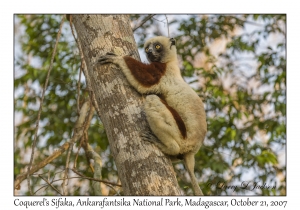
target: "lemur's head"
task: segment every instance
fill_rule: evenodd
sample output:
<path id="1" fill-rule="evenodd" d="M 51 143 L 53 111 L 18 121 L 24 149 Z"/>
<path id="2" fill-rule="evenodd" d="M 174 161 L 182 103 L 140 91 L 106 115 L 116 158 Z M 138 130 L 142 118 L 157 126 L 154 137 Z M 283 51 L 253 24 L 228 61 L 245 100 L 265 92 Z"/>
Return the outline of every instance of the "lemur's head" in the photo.
<path id="1" fill-rule="evenodd" d="M 176 42 L 174 38 L 170 38 L 162 36 L 158 36 L 150 39 L 146 41 L 144 45 L 144 49 L 146 53 L 147 58 L 149 62 L 155 62 L 166 63 L 175 60 L 177 60 L 176 46 L 175 45 Z"/>

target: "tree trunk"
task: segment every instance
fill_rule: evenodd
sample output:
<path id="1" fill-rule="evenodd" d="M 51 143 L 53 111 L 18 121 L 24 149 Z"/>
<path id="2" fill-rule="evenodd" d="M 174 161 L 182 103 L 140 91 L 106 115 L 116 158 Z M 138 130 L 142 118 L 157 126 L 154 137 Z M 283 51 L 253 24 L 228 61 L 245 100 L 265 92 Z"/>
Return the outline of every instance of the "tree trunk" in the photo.
<path id="1" fill-rule="evenodd" d="M 95 104 L 97 112 L 105 126 L 110 146 L 116 164 L 123 189 L 124 195 L 180 195 L 180 189 L 170 159 L 163 154 L 160 150 L 150 143 L 142 140 L 140 136 L 141 132 L 148 129 L 146 119 L 142 112 L 142 97 L 130 86 L 122 72 L 116 66 L 112 64 L 101 66 L 97 63 L 98 58 L 108 52 L 113 52 L 120 55 L 128 55 L 133 53 L 134 58 L 139 59 L 137 48 L 134 39 L 128 15 L 72 15 L 72 21 L 76 30 L 79 42 L 81 46 L 86 64 L 87 70 L 85 73 L 86 79 L 90 86 L 95 97 Z"/>

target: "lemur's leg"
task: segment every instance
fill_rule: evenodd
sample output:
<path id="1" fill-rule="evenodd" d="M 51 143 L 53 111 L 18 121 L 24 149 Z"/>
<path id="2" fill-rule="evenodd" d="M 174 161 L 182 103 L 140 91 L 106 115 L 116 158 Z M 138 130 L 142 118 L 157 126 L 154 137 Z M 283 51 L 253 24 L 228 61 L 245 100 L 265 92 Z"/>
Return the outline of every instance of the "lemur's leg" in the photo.
<path id="1" fill-rule="evenodd" d="M 180 131 L 179 133 L 178 127 L 174 118 L 171 113 L 165 105 L 158 96 L 154 95 L 147 95 L 144 104 L 144 108 L 146 115 L 147 120 L 152 131 L 157 137 L 160 141 L 157 141 L 152 138 L 147 133 L 144 135 L 144 139 L 153 143 L 164 153 L 170 155 L 178 155 L 180 151 L 180 148 L 178 144 L 181 140 Z"/>

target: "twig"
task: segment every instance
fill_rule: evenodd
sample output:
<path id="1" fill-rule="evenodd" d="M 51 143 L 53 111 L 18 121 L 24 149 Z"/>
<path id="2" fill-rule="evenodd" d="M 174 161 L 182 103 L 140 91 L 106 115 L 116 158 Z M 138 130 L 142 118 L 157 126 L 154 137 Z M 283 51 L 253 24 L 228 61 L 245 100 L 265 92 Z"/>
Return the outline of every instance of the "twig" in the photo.
<path id="1" fill-rule="evenodd" d="M 56 175 L 57 174 L 65 171 L 63 170 L 59 172 L 55 172 L 52 180 L 50 183 L 52 184 L 53 183 L 57 181 L 55 180 L 54 179 Z M 44 185 L 35 191 L 34 194 L 35 194 L 40 190 L 46 187 L 46 189 L 50 186 L 46 184 L 44 184 Z M 48 171 L 49 176 L 50 176 L 50 171 Z M 42 175 L 44 174 L 40 174 L 38 176 Z M 50 177 L 48 177 L 48 181 L 50 178 Z"/>
<path id="2" fill-rule="evenodd" d="M 88 155 L 89 153 L 91 157 L 94 161 L 94 178 L 98 179 L 102 179 L 102 173 L 101 175 L 102 167 L 102 163 L 100 155 L 94 151 L 92 147 L 87 143 L 87 149 Z M 100 183 L 97 183 L 93 181 L 93 186 L 95 194 L 96 195 L 102 195 L 102 191 L 101 188 Z"/>
<path id="3" fill-rule="evenodd" d="M 70 145 L 69 142 L 66 142 L 56 151 L 51 155 L 32 167 L 30 171 L 30 175 L 31 175 L 36 172 L 40 169 L 44 167 L 51 162 L 61 155 L 68 149 Z M 25 180 L 27 176 L 27 172 L 24 172 L 24 173 L 17 176 L 14 184 L 15 188 L 15 189 L 19 190 L 21 182 Z"/>
<path id="4" fill-rule="evenodd" d="M 140 25 L 133 29 L 133 32 L 139 28 L 144 24 L 150 19 L 154 16 L 156 15 L 154 14 L 150 15 L 148 15 Z"/>
<path id="5" fill-rule="evenodd" d="M 77 89 L 77 111 L 79 116 L 80 108 L 80 89 L 81 81 L 80 83 L 81 79 L 81 75 L 83 66 L 82 61 L 81 64 L 80 69 L 78 82 Z"/>
<path id="6" fill-rule="evenodd" d="M 76 177 L 69 177 L 66 179 L 77 179 L 79 178 L 91 180 L 98 182 L 103 182 L 105 184 L 109 187 L 111 187 L 111 185 L 114 185 L 118 187 L 122 187 L 121 185 L 113 183 L 111 183 L 107 181 L 99 180 L 94 178 L 88 177 L 86 177 L 81 174 L 80 176 Z M 35 194 L 40 190 L 45 187 L 48 187 L 48 185 L 46 184 L 40 188 L 34 192 L 36 193 Z M 64 180 L 65 179 L 58 179 L 54 180 L 50 182 L 52 183 Z M 79 171 L 78 173 L 80 174 Z"/>
<path id="7" fill-rule="evenodd" d="M 58 189 L 53 186 L 49 181 L 40 175 L 38 176 L 41 178 L 53 189 L 60 195 L 61 195 L 61 194 Z"/>
<path id="8" fill-rule="evenodd" d="M 34 153 L 37 141 L 37 135 L 42 108 L 44 98 L 49 79 L 50 73 L 52 69 L 54 59 L 54 55 L 55 56 L 59 38 L 60 38 L 62 26 L 63 25 L 65 16 L 63 16 L 60 25 L 59 30 L 57 36 L 55 45 L 53 50 L 49 68 L 48 69 L 47 77 L 46 78 L 45 85 L 43 89 L 42 95 L 39 108 L 35 131 L 33 143 L 32 144 L 30 162 L 27 169 L 27 177 L 28 189 L 31 195 L 32 195 L 32 190 L 30 186 L 30 178 L 29 180 L 30 175 L 30 171 L 33 161 L 34 157 Z"/>
<path id="9" fill-rule="evenodd" d="M 84 126 L 83 141 L 83 145 L 82 145 L 85 151 L 86 156 L 89 167 L 92 169 L 92 170 L 94 174 L 94 169 L 92 165 L 91 165 L 89 153 L 87 148 L 88 142 L 88 136 L 87 132 L 91 122 L 92 118 L 94 115 L 95 109 L 93 105 L 92 106 L 92 101 L 90 98 L 90 109 L 89 114 L 87 118 L 86 122 Z"/>
<path id="10" fill-rule="evenodd" d="M 95 108 L 94 107 L 92 104 L 91 100 L 89 103 L 90 107 L 89 109 L 89 113 L 85 121 L 84 126 L 84 133 L 86 133 L 90 125 L 90 123 L 92 119 L 92 118 L 94 115 Z"/>
<path id="11" fill-rule="evenodd" d="M 89 114 L 85 122 L 84 127 L 83 135 L 82 135 L 79 148 L 75 158 L 74 164 L 74 168 L 76 168 L 76 162 L 78 157 L 79 151 L 81 147 L 82 146 L 85 151 L 85 152 L 89 166 L 91 167 L 88 155 L 87 147 L 88 139 L 87 131 L 90 125 L 92 117 L 93 117 L 95 109 L 91 102 L 90 104 L 90 109 Z M 94 170 L 92 167 L 92 170 Z"/>
<path id="12" fill-rule="evenodd" d="M 90 177 L 87 177 L 82 174 L 76 170 L 75 169 L 71 169 L 73 172 L 80 176 L 80 178 L 88 179 L 91 180 L 104 183 L 105 184 L 113 185 L 115 186 L 122 187 L 122 185 L 111 182 L 98 179 Z"/>
<path id="13" fill-rule="evenodd" d="M 81 108 L 79 116 L 75 126 L 73 136 L 71 140 L 70 141 L 70 147 L 68 148 L 68 152 L 67 156 L 64 176 L 64 180 L 62 184 L 62 194 L 65 195 L 66 195 L 66 180 L 67 180 L 66 178 L 68 174 L 68 170 L 69 166 L 71 152 L 73 148 L 74 143 L 82 136 L 84 129 L 84 125 L 88 111 L 90 106 L 90 102 L 88 101 L 86 102 L 85 102 Z"/>
<path id="14" fill-rule="evenodd" d="M 91 119 L 94 113 L 95 108 L 91 107 L 90 112 L 87 118 L 87 120 L 83 121 L 86 118 L 80 117 L 78 118 L 73 133 L 75 134 L 70 141 L 65 143 L 57 150 L 51 155 L 43 160 L 37 164 L 31 167 L 30 171 L 30 175 L 31 175 L 36 172 L 40 169 L 44 167 L 51 162 L 61 155 L 67 150 L 68 150 L 70 146 L 70 142 L 75 142 L 83 135 L 85 130 L 89 127 Z M 19 190 L 21 182 L 25 180 L 27 176 L 27 172 L 24 173 L 17 176 L 14 184 L 15 188 L 15 189 Z M 85 129 L 76 130 L 80 126 Z M 84 117 L 87 116 L 85 112 Z M 90 104 L 89 102 L 87 105 Z"/>
<path id="15" fill-rule="evenodd" d="M 44 184 L 43 186 L 37 189 L 34 193 L 34 195 L 39 191 L 42 189 L 46 187 L 46 190 L 48 186 L 49 188 L 49 185 L 48 184 Z"/>
<path id="16" fill-rule="evenodd" d="M 159 20 L 156 18 L 154 18 L 152 19 L 165 24 L 164 20 Z"/>
<path id="17" fill-rule="evenodd" d="M 80 103 L 79 105 L 80 99 L 80 87 L 81 75 L 83 67 L 83 61 L 81 58 L 81 63 L 80 68 L 79 77 L 77 85 L 77 111 L 77 112 L 79 116 L 80 108 Z M 75 35 L 74 28 L 72 22 L 72 15 L 68 16 L 70 17 L 69 20 L 72 34 L 78 46 L 78 41 Z"/>
<path id="18" fill-rule="evenodd" d="M 168 34 L 168 38 L 170 38 L 169 29 L 169 24 L 168 20 L 167 15 L 165 15 L 167 22 Z"/>
<path id="19" fill-rule="evenodd" d="M 77 166 L 77 161 L 79 154 L 81 148 L 85 137 L 83 136 L 82 135 L 80 142 L 80 144 L 78 148 L 77 152 L 75 156 L 74 165 L 73 167 L 76 168 Z"/>
<path id="20" fill-rule="evenodd" d="M 91 169 L 93 173 L 95 172 L 94 169 L 93 165 L 91 163 L 90 159 L 92 159 L 91 154 L 89 153 L 87 148 L 88 144 L 88 135 L 86 130 L 84 133 L 84 135 L 82 139 L 82 146 L 85 152 L 86 159 L 87 163 Z M 76 168 L 75 166 L 74 168 Z"/>
<path id="21" fill-rule="evenodd" d="M 112 186 L 107 184 L 107 186 L 113 190 L 114 192 L 115 190 L 116 195 L 120 195 L 119 191 L 118 191 Z"/>

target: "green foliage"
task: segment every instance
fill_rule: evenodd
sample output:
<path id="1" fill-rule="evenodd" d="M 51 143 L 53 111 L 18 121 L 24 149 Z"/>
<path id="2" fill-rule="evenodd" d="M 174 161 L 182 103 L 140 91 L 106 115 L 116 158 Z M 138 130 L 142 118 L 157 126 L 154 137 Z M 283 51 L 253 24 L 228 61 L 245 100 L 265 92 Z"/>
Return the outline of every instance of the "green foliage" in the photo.
<path id="1" fill-rule="evenodd" d="M 208 132 L 203 146 L 197 154 L 195 171 L 204 194 L 211 195 L 286 195 L 286 167 L 284 158 L 286 146 L 286 37 L 285 33 L 286 15 L 168 15 L 171 35 L 175 35 L 182 74 L 204 101 L 207 114 Z M 15 175 L 19 174 L 28 162 L 24 157 L 30 148 L 33 137 L 41 91 L 44 83 L 61 17 L 57 15 L 19 15 L 15 20 L 21 35 L 17 36 L 16 47 L 20 45 L 20 50 L 16 50 L 15 65 L 15 108 L 16 118 L 15 139 Z M 76 109 L 77 85 L 80 62 L 68 22 L 64 26 L 44 102 L 36 161 L 42 159 L 70 138 L 77 114 Z M 99 119 L 95 117 L 89 130 L 89 142 L 103 158 L 102 178 L 117 181 L 117 174 L 109 148 L 105 130 Z M 151 36 L 167 34 L 165 15 L 157 15 L 135 31 L 135 36 L 139 47 L 142 48 L 144 41 Z M 247 182 L 251 181 L 259 184 L 276 185 L 276 190 L 244 190 L 238 187 L 234 190 L 221 188 L 221 183 L 240 186 L 243 181 Z M 49 173 L 51 177 L 59 177 L 65 163 L 65 154 L 40 172 Z M 175 165 L 180 185 L 185 194 L 192 194 L 186 172 L 180 162 Z M 78 180 L 71 191 L 75 195 L 92 194 L 86 181 Z M 84 153 L 81 151 L 77 161 L 78 169 L 88 176 L 93 176 L 87 164 Z M 132 15 L 131 20 L 135 26 L 139 26 L 148 15 Z M 84 78 L 81 80 L 81 98 L 87 97 Z M 44 182 L 37 178 L 32 178 L 36 189 Z M 48 188 L 40 194 L 56 194 Z M 23 194 L 28 193 L 24 189 Z"/>
<path id="2" fill-rule="evenodd" d="M 52 53 L 62 15 L 20 15 L 15 18 L 16 25 L 19 27 L 20 33 L 15 47 L 20 46 L 21 50 L 16 50 L 15 65 L 15 110 L 16 116 L 15 139 L 15 154 L 14 161 L 15 175 L 20 174 L 28 163 L 28 160 L 24 160 L 24 155 L 28 156 L 28 149 L 31 148 L 31 144 L 33 139 L 40 99 L 42 90 L 50 63 Z M 38 135 L 37 151 L 35 157 L 35 162 L 38 162 L 51 154 L 54 150 L 71 138 L 73 129 L 77 118 L 77 106 L 76 108 L 78 75 L 80 67 L 80 58 L 76 51 L 75 41 L 72 36 L 68 21 L 63 25 L 63 32 L 59 41 L 57 52 L 54 61 L 44 101 L 41 115 L 40 128 Z M 89 143 L 94 146 L 96 151 L 106 151 L 108 148 L 108 141 L 101 122 L 96 115 L 88 132 Z M 52 164 L 45 167 L 40 173 L 50 173 L 52 178 L 57 179 L 63 177 L 61 172 L 66 161 L 66 153 L 60 158 L 56 159 Z M 78 170 L 86 171 L 86 176 L 93 176 L 86 162 L 85 154 L 81 150 L 77 165 L 79 166 Z M 81 104 L 87 96 L 86 85 L 83 79 L 81 82 Z M 44 181 L 39 178 L 34 178 L 33 183 L 37 186 L 33 190 L 37 190 Z M 47 188 L 46 194 L 56 194 L 57 193 Z M 60 187 L 61 182 L 55 182 L 54 185 Z M 75 145 L 74 152 L 75 154 L 79 145 Z M 45 194 L 42 190 L 37 193 Z M 75 155 L 72 157 L 74 162 Z M 83 192 L 79 190 L 80 194 Z"/>

